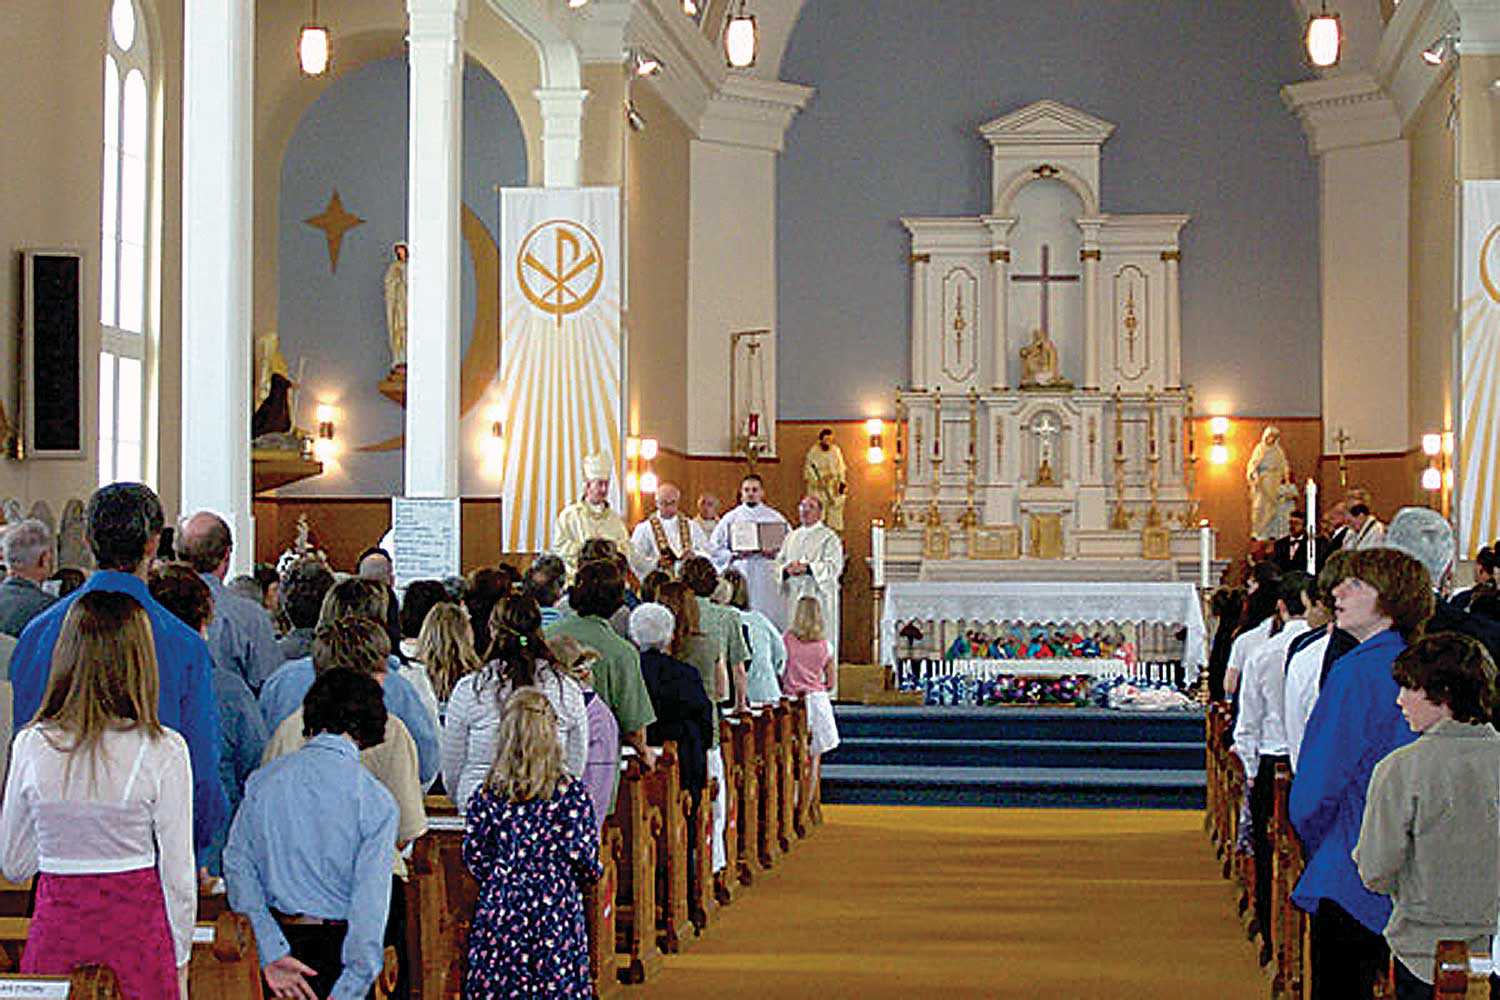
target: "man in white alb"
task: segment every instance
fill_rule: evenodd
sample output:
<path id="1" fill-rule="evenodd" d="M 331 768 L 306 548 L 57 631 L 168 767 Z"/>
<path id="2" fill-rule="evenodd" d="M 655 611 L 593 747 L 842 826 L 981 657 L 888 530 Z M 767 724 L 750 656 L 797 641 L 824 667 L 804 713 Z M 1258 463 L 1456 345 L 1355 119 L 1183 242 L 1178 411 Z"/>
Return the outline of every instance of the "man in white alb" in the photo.
<path id="1" fill-rule="evenodd" d="M 682 561 L 691 555 L 707 555 L 709 548 L 707 539 L 697 524 L 685 515 L 679 513 L 681 491 L 674 483 L 662 482 L 655 493 L 656 511 L 636 526 L 632 534 L 628 554 L 633 571 L 640 580 L 653 570 L 661 569 L 675 577 Z"/>
<path id="2" fill-rule="evenodd" d="M 784 631 L 788 622 L 780 589 L 779 573 L 774 561 L 789 526 L 784 516 L 764 502 L 764 486 L 760 476 L 752 472 L 743 478 L 740 488 L 741 503 L 723 515 L 710 538 L 708 555 L 720 572 L 732 565 L 745 574 L 751 608 L 767 616 L 778 629 Z M 764 544 L 752 539 L 759 525 L 779 526 L 781 536 Z M 778 535 L 774 526 L 768 536 Z"/>
<path id="3" fill-rule="evenodd" d="M 697 516 L 692 519 L 707 539 L 711 537 L 720 520 L 720 501 L 716 494 L 705 492 L 699 495 L 697 501 Z"/>
<path id="4" fill-rule="evenodd" d="M 799 502 L 798 510 L 800 525 L 790 533 L 782 545 L 776 560 L 788 621 L 792 619 L 797 601 L 804 596 L 814 596 L 820 603 L 824 619 L 825 635 L 830 645 L 834 662 L 838 663 L 840 590 L 839 578 L 844 566 L 844 549 L 837 533 L 823 522 L 822 502 L 810 493 Z"/>

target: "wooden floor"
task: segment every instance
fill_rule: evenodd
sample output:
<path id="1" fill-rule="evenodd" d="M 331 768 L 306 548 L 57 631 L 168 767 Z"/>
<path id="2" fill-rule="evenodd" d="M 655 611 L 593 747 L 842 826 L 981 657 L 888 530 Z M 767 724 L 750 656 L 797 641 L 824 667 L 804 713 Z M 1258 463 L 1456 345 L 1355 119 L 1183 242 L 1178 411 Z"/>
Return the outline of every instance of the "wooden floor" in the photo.
<path id="1" fill-rule="evenodd" d="M 720 912 L 708 934 L 680 955 L 669 956 L 660 978 L 624 994 L 653 1000 L 930 997 L 1219 998 L 1223 1000 L 1264 1000 L 1270 989 L 1236 920 L 1228 882 L 1219 877 L 1199 812 L 826 806 L 826 824 L 794 850 L 769 877 Z"/>

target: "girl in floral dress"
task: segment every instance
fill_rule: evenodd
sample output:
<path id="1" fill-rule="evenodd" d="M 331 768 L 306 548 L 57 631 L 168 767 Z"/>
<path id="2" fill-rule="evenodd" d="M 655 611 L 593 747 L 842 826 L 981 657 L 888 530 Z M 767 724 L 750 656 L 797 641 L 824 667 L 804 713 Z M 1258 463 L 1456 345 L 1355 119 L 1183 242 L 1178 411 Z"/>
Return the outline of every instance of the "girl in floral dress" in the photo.
<path id="1" fill-rule="evenodd" d="M 522 687 L 509 696 L 501 719 L 498 752 L 487 780 L 469 800 L 463 849 L 464 862 L 481 885 L 469 940 L 464 996 L 470 998 L 550 997 L 587 999 L 592 995 L 582 889 L 602 876 L 593 808 L 584 784 L 565 775 L 555 713 L 546 697 L 536 688 Z"/>

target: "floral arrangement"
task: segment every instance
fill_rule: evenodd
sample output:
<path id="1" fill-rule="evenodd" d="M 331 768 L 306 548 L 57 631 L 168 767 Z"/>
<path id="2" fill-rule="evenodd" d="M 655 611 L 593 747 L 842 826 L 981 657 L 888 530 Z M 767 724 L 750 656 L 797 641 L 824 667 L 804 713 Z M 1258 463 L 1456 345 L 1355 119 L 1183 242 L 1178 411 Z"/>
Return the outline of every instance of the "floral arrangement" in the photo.
<path id="1" fill-rule="evenodd" d="M 969 630 L 955 639 L 944 653 L 944 660 L 969 659 L 996 659 L 1015 660 L 1060 658 L 1073 659 L 1119 658 L 1133 663 L 1136 648 L 1118 631 L 1086 633 L 1076 628 L 1011 625 L 990 636 L 976 630 Z"/>

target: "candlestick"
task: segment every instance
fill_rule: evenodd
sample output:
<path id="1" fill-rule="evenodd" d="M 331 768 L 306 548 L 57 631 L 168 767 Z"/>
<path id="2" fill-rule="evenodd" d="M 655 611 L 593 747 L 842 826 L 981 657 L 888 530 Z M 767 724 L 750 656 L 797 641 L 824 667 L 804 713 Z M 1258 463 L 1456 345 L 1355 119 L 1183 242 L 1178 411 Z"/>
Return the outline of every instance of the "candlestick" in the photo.
<path id="1" fill-rule="evenodd" d="M 1312 575 L 1316 575 L 1316 556 L 1317 538 L 1316 534 L 1317 516 L 1317 485 L 1313 479 L 1309 478 L 1306 483 L 1306 512 L 1307 554 L 1307 572 Z"/>
<path id="2" fill-rule="evenodd" d="M 1210 586 L 1210 574 L 1213 542 L 1211 524 L 1206 519 L 1200 521 L 1200 544 L 1199 548 L 1200 564 L 1200 589 L 1207 590 Z"/>

